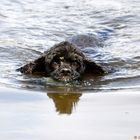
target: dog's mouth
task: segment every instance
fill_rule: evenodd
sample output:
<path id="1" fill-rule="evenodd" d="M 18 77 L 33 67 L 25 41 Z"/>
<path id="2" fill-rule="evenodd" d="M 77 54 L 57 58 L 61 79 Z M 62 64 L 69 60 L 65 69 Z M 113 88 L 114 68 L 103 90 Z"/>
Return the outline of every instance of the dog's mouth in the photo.
<path id="1" fill-rule="evenodd" d="M 72 81 L 71 77 L 69 76 L 62 76 L 57 80 L 65 82 L 69 82 Z"/>

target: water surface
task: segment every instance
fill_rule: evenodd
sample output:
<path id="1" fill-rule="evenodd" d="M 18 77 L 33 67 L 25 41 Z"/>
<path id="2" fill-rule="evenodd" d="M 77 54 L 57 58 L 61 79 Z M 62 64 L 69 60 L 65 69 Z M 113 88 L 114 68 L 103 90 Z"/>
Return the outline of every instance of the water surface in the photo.
<path id="1" fill-rule="evenodd" d="M 35 77 L 25 76 L 19 73 L 15 72 L 15 69 L 32 60 L 40 56 L 42 52 L 43 52 L 53 45 L 73 36 L 79 34 L 96 34 L 100 38 L 101 36 L 105 38 L 103 47 L 98 49 L 98 55 L 91 54 L 90 56 L 98 63 L 102 63 L 107 67 L 111 67 L 115 68 L 115 72 L 109 74 L 101 78 L 97 79 L 90 78 L 87 80 L 82 82 L 80 87 L 85 90 L 101 90 L 139 88 L 140 86 L 140 70 L 139 66 L 140 58 L 140 35 L 138 31 L 140 30 L 139 21 L 140 18 L 138 13 L 140 12 L 138 0 L 129 0 L 124 1 L 104 0 L 95 1 L 83 0 L 78 1 L 70 0 L 69 2 L 60 0 L 48 0 L 50 1 L 40 0 L 35 1 L 31 0 L 18 1 L 20 0 L 7 0 L 1 2 L 0 19 L 0 57 L 1 61 L 0 66 L 0 85 L 8 87 L 23 88 L 29 88 L 35 90 L 42 90 L 46 89 L 46 85 L 56 85 L 56 83 L 50 79 L 46 79 Z"/>

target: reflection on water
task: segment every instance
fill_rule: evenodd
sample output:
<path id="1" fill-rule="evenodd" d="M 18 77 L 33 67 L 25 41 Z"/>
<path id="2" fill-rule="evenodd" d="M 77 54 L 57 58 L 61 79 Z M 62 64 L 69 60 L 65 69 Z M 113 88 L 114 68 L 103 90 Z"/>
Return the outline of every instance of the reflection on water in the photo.
<path id="1" fill-rule="evenodd" d="M 47 96 L 51 99 L 52 99 L 56 109 L 56 113 L 57 112 L 60 114 L 72 114 L 73 110 L 77 107 L 76 106 L 78 103 L 80 99 L 80 96 L 82 96 L 82 91 L 81 93 L 80 89 L 66 86 L 57 87 L 59 86 L 53 87 L 55 86 L 47 88 Z"/>
<path id="2" fill-rule="evenodd" d="M 71 114 L 73 110 L 76 106 L 79 100 L 80 100 L 80 96 L 83 94 L 77 93 L 47 93 L 48 97 L 52 99 L 55 105 L 56 111 L 60 114 Z"/>

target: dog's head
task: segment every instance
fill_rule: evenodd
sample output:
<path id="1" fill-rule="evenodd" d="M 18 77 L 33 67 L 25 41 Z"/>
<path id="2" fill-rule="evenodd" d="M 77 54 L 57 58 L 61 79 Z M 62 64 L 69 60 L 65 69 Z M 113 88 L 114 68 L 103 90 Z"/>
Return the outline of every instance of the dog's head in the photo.
<path id="1" fill-rule="evenodd" d="M 84 56 L 82 52 L 72 44 L 68 42 L 63 42 L 57 45 L 56 45 L 48 51 L 46 52 L 45 61 L 45 65 L 46 69 L 50 74 L 52 78 L 62 81 L 71 81 L 77 79 L 81 76 L 82 72 L 83 74 L 85 69 L 84 61 L 83 61 L 85 56 Z"/>
<path id="2" fill-rule="evenodd" d="M 84 74 L 87 73 L 91 73 L 92 75 L 103 74 L 104 72 L 104 70 L 98 65 L 94 62 L 86 58 L 84 54 L 74 45 L 73 44 L 66 41 L 64 42 L 62 42 L 49 49 L 49 50 L 45 52 L 43 56 L 36 60 L 32 63 L 30 63 L 30 72 L 28 73 L 40 72 L 44 72 L 46 73 L 54 79 L 56 79 L 62 81 L 67 81 L 67 82 L 75 80 L 79 78 Z M 25 69 L 28 70 L 28 68 Z M 27 65 L 26 66 L 27 68 Z"/>

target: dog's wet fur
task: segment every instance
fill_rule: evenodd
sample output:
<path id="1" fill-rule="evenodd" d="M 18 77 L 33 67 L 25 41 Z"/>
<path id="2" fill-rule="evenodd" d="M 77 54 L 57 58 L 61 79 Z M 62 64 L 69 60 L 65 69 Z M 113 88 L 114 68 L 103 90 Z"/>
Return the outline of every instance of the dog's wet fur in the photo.
<path id="1" fill-rule="evenodd" d="M 105 71 L 101 66 L 97 64 L 92 60 L 91 60 L 84 55 L 81 50 L 72 43 L 69 42 L 69 41 L 65 41 L 55 45 L 44 53 L 42 56 L 32 62 L 29 63 L 18 69 L 21 73 L 28 74 L 38 74 L 47 76 L 51 76 L 54 79 L 61 81 L 68 82 L 82 78 L 82 76 L 88 73 L 89 75 L 89 73 L 92 75 L 104 75 Z"/>

